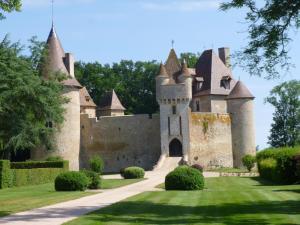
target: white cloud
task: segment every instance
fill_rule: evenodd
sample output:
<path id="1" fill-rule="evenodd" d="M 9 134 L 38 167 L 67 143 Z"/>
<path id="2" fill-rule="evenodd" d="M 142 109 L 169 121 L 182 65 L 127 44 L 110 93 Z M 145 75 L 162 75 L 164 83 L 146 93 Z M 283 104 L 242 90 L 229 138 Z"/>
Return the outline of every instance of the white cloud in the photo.
<path id="1" fill-rule="evenodd" d="M 164 1 L 166 2 L 159 1 L 161 2 L 155 1 L 146 1 L 142 3 L 141 4 L 142 8 L 151 11 L 179 11 L 183 12 L 200 11 L 212 9 L 216 9 L 218 8 L 220 4 L 220 0 L 177 0 L 175 1 Z"/>

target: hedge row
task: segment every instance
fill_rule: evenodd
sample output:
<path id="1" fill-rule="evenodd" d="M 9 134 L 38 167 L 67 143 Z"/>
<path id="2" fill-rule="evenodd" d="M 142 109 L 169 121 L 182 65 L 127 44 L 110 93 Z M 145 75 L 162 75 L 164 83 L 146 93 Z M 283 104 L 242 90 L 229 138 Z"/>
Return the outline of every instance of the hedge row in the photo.
<path id="1" fill-rule="evenodd" d="M 258 169 L 261 177 L 272 181 L 277 183 L 290 184 L 297 182 L 300 178 L 297 174 L 297 164 L 296 157 L 300 152 L 300 147 L 290 148 L 272 148 L 264 150 L 265 151 L 258 152 L 256 156 Z"/>
<path id="2" fill-rule="evenodd" d="M 11 169 L 26 169 L 43 168 L 61 168 L 68 169 L 69 167 L 69 162 L 67 161 L 28 161 L 26 162 L 11 162 L 10 165 Z"/>
<path id="3" fill-rule="evenodd" d="M 53 182 L 58 174 L 68 170 L 68 161 L 64 161 L 56 162 L 52 164 L 48 164 L 45 162 L 33 162 L 15 163 L 11 163 L 7 160 L 0 160 L 0 189 L 5 188 L 17 186 L 21 186 L 41 184 L 46 183 Z M 10 168 L 16 165 L 21 166 L 18 168 Z M 51 166 L 49 168 L 45 168 L 47 164 Z M 20 168 L 27 168 L 25 169 L 18 169 Z M 56 168 L 53 166 L 56 165 Z"/>

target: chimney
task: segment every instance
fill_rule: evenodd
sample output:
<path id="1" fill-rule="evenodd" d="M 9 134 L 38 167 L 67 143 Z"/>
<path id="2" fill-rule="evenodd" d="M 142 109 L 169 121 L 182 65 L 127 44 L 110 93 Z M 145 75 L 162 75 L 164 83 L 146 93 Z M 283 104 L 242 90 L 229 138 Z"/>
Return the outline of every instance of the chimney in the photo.
<path id="1" fill-rule="evenodd" d="M 74 64 L 75 60 L 73 54 L 71 53 L 66 53 L 65 55 L 64 62 L 66 67 L 68 71 L 71 76 L 71 77 L 75 78 L 74 68 Z"/>
<path id="2" fill-rule="evenodd" d="M 231 68 L 230 55 L 230 49 L 231 48 L 223 47 L 218 49 L 219 57 L 222 60 L 226 67 Z"/>

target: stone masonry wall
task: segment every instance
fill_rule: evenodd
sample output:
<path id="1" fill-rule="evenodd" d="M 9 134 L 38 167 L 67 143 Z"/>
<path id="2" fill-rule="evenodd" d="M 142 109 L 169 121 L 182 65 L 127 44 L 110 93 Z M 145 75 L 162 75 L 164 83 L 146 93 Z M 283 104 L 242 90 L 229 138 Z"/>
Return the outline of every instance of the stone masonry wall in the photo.
<path id="1" fill-rule="evenodd" d="M 121 116 L 111 117 L 100 117 L 98 121 L 94 118 L 88 118 L 88 114 L 81 114 L 81 142 L 80 163 L 80 167 L 84 168 L 88 167 L 88 159 L 94 155 L 100 155 L 103 159 L 105 163 L 105 172 L 119 172 L 121 168 L 132 166 L 140 166 L 147 170 L 151 170 L 158 160 L 161 154 L 160 141 L 160 120 L 158 115 L 152 115 L 152 118 L 148 115 Z"/>
<path id="2" fill-rule="evenodd" d="M 207 168 L 212 167 L 232 167 L 233 165 L 232 143 L 231 136 L 231 120 L 229 114 L 205 113 L 199 113 L 192 112 L 190 115 L 190 139 L 189 164 L 198 164 L 202 165 Z"/>

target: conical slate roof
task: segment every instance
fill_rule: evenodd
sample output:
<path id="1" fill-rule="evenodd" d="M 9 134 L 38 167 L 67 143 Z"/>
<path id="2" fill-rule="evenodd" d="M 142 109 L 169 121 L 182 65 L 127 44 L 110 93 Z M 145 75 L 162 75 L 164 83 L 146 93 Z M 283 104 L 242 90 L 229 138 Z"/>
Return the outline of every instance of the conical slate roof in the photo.
<path id="1" fill-rule="evenodd" d="M 65 56 L 65 53 L 62 46 L 60 41 L 56 33 L 54 26 L 52 25 L 47 41 L 48 48 L 47 69 L 48 71 L 55 72 L 61 72 L 67 74 L 65 75 L 69 75 L 69 74 L 63 61 Z"/>
<path id="2" fill-rule="evenodd" d="M 91 97 L 88 92 L 86 88 L 87 87 L 82 87 L 84 88 L 80 89 L 80 106 L 91 107 L 96 107 L 96 105 Z"/>
<path id="3" fill-rule="evenodd" d="M 168 58 L 165 64 L 165 67 L 167 72 L 169 76 L 175 80 L 180 73 L 181 69 L 180 61 L 179 61 L 175 51 L 173 48 L 170 51 Z"/>
<path id="4" fill-rule="evenodd" d="M 157 76 L 168 76 L 168 74 L 165 67 L 163 63 L 161 63 L 160 66 L 159 72 Z"/>
<path id="5" fill-rule="evenodd" d="M 49 73 L 51 73 L 60 72 L 65 74 L 67 78 L 61 82 L 63 85 L 73 87 L 80 88 L 82 87 L 80 83 L 75 79 L 77 78 L 72 78 L 67 70 L 67 69 L 64 62 L 65 54 L 65 53 L 60 41 L 56 32 L 53 23 L 47 40 L 48 53 L 47 60 L 44 65 L 42 71 L 43 71 L 43 75 L 46 79 L 49 77 Z"/>
<path id="6" fill-rule="evenodd" d="M 238 81 L 233 89 L 227 97 L 226 99 L 244 99 L 250 98 L 248 99 L 253 99 L 255 98 L 244 84 L 240 81 Z"/>
<path id="7" fill-rule="evenodd" d="M 182 64 L 181 74 L 183 74 L 185 76 L 191 76 L 190 70 L 189 69 L 185 60 L 184 60 Z"/>
<path id="8" fill-rule="evenodd" d="M 100 110 L 125 110 L 124 106 L 121 103 L 119 99 L 114 90 L 111 91 L 107 92 L 106 92 L 101 98 L 99 102 L 98 106 Z"/>

